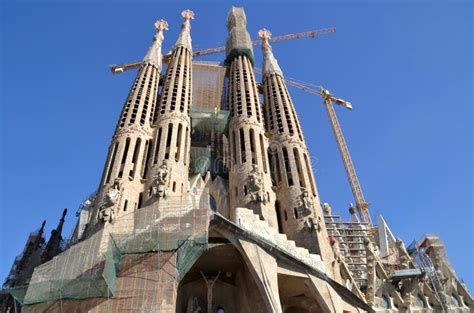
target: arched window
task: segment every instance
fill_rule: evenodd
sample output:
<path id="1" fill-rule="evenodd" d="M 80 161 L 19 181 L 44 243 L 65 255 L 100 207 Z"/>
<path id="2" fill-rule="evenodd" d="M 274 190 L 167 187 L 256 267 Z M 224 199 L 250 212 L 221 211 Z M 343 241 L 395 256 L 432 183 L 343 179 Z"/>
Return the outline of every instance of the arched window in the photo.
<path id="1" fill-rule="evenodd" d="M 245 140 L 243 127 L 239 129 L 240 139 L 239 137 L 240 142 L 240 146 L 241 160 L 241 164 L 245 163 L 246 161 L 246 157 Z"/>
<path id="2" fill-rule="evenodd" d="M 169 159 L 170 150 L 171 148 L 171 144 L 173 128 L 173 124 L 169 122 L 168 129 L 166 144 L 165 155 L 165 159 Z"/>
<path id="3" fill-rule="evenodd" d="M 106 178 L 104 184 L 108 183 L 110 180 L 110 178 L 113 168 L 119 144 L 120 143 L 116 142 L 113 148 L 109 162 L 110 162 L 109 165 L 107 172 Z"/>
<path id="4" fill-rule="evenodd" d="M 130 145 L 130 138 L 128 137 L 127 136 L 125 144 L 125 148 L 124 148 L 121 162 L 120 169 L 119 174 L 118 172 L 118 176 L 120 179 L 123 175 L 123 173 L 125 165 L 127 158 L 128 152 Z"/>
<path id="5" fill-rule="evenodd" d="M 249 131 L 249 140 L 250 144 L 251 158 L 252 164 L 257 164 L 257 160 L 255 144 L 255 133 L 253 129 L 251 128 Z"/>
<path id="6" fill-rule="evenodd" d="M 282 148 L 283 154 L 283 159 L 286 171 L 287 180 L 288 186 L 293 186 L 293 179 L 291 169 L 290 162 L 287 149 L 288 148 L 284 147 Z"/>

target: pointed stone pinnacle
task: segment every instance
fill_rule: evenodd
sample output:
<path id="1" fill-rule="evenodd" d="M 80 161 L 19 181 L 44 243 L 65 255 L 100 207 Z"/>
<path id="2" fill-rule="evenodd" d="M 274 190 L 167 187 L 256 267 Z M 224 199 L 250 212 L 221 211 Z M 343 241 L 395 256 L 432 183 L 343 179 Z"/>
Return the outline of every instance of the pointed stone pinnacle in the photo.
<path id="1" fill-rule="evenodd" d="M 181 16 L 186 20 L 194 19 L 194 12 L 188 9 L 187 9 L 183 11 L 182 10 Z"/>
<path id="2" fill-rule="evenodd" d="M 156 30 L 159 31 L 168 30 L 168 26 L 169 26 L 167 22 L 168 21 L 166 21 L 162 19 L 161 19 L 157 21 L 156 21 L 154 25 Z"/>

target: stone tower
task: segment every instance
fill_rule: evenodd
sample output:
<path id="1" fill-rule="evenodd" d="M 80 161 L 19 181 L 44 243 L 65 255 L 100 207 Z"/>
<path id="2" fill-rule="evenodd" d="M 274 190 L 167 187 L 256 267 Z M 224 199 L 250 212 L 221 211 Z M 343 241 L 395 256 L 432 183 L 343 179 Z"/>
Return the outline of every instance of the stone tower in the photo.
<path id="1" fill-rule="evenodd" d="M 227 27 L 229 33 L 226 45 L 226 63 L 229 67 L 228 103 L 230 112 L 229 133 L 230 156 L 231 162 L 229 178 L 229 188 L 231 216 L 235 215 L 233 211 L 238 207 L 246 207 L 251 209 L 263 219 L 268 221 L 271 226 L 277 227 L 276 215 L 274 207 L 275 195 L 271 188 L 271 180 L 267 157 L 267 138 L 265 137 L 264 118 L 260 102 L 253 66 L 254 60 L 251 40 L 246 28 L 246 17 L 243 9 L 233 7 L 228 14 Z"/>
<path id="2" fill-rule="evenodd" d="M 269 41 L 271 34 L 267 29 L 259 30 L 259 35 L 262 40 L 263 62 L 263 80 L 264 108 L 267 131 L 270 137 L 270 144 L 269 151 L 272 180 L 277 199 L 275 209 L 277 213 L 278 225 L 280 232 L 285 233 L 289 239 L 294 240 L 298 246 L 307 248 L 310 252 L 320 254 L 323 260 L 328 259 L 333 261 L 333 253 L 329 243 L 327 232 L 325 228 L 322 209 L 313 173 L 309 154 L 297 115 L 286 85 L 283 74 L 273 54 Z"/>
<path id="3" fill-rule="evenodd" d="M 160 20 L 155 23 L 157 32 L 139 70 L 122 110 L 109 150 L 108 157 L 94 206 L 96 211 L 95 217 L 97 221 L 108 222 L 128 211 L 132 211 L 142 207 L 144 186 L 143 180 L 147 174 L 146 161 L 149 157 L 152 143 L 152 125 L 155 113 L 155 106 L 162 63 L 162 57 L 161 48 L 164 37 L 163 32 L 168 26 L 165 20 Z"/>
<path id="4" fill-rule="evenodd" d="M 152 203 L 156 199 L 181 195 L 188 191 L 188 175 L 190 140 L 190 119 L 189 114 L 192 98 L 192 50 L 190 32 L 191 27 L 190 20 L 194 18 L 194 13 L 188 9 L 181 13 L 184 20 L 178 39 L 172 49 L 163 84 L 156 115 L 156 120 L 154 125 L 155 133 L 153 152 L 149 165 L 151 169 L 147 185 L 147 200 Z"/>

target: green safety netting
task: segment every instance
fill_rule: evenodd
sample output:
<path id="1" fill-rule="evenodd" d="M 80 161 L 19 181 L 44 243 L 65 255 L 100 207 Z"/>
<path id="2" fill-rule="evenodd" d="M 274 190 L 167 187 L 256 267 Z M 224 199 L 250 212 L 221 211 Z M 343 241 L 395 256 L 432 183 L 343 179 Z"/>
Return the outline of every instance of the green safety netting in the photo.
<path id="1" fill-rule="evenodd" d="M 208 191 L 206 189 L 199 195 L 190 194 L 180 197 L 170 197 L 115 219 L 115 221 L 86 239 L 74 245 L 48 262 L 36 267 L 28 286 L 15 287 L 6 290 L 21 304 L 31 304 L 64 299 L 81 299 L 112 296 L 116 293 L 117 285 L 117 277 L 121 259 L 127 254 L 135 254 L 153 252 L 160 253 L 167 252 L 176 253 L 176 276 L 179 282 L 198 258 L 207 249 L 208 235 L 208 225 L 210 208 Z M 158 261 L 155 268 L 159 270 L 164 265 Z"/>

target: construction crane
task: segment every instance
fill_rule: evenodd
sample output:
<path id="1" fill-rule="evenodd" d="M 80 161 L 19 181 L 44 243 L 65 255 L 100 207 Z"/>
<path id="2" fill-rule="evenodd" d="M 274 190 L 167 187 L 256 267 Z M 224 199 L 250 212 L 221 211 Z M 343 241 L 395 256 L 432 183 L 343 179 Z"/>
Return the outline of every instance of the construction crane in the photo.
<path id="1" fill-rule="evenodd" d="M 342 99 L 335 97 L 327 90 L 322 87 L 302 82 L 289 78 L 285 78 L 286 84 L 323 98 L 326 109 L 331 125 L 344 165 L 356 204 L 357 211 L 362 222 L 366 223 L 369 227 L 373 226 L 369 211 L 368 210 L 369 205 L 365 200 L 358 178 L 357 174 L 348 149 L 345 139 L 334 108 L 333 103 L 344 107 L 347 109 L 352 110 L 352 104 Z M 255 71 L 261 73 L 261 69 L 256 68 Z"/>
<path id="2" fill-rule="evenodd" d="M 332 33 L 336 32 L 335 26 L 330 28 L 326 28 L 303 32 L 284 35 L 274 37 L 269 40 L 271 42 L 278 42 L 295 39 L 306 38 L 313 38 L 320 35 Z M 143 61 L 138 61 L 133 63 L 123 64 L 118 64 L 110 65 L 110 69 L 113 74 L 119 74 L 124 72 L 128 70 L 135 69 L 140 67 Z M 220 47 L 210 48 L 193 52 L 193 57 L 197 57 L 223 52 L 227 49 L 224 45 Z M 251 41 L 254 46 L 261 44 L 261 39 L 256 39 Z M 170 53 L 163 56 L 163 60 L 166 64 L 170 57 Z"/>

